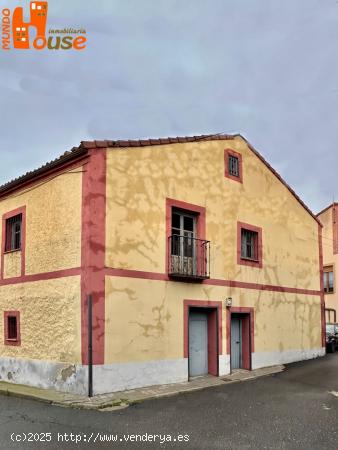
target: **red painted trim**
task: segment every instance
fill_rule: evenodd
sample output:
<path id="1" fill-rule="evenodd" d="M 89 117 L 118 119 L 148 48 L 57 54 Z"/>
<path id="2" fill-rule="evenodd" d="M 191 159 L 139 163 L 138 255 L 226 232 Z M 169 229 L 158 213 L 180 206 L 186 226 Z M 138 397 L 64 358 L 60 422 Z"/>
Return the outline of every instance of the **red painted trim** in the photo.
<path id="1" fill-rule="evenodd" d="M 322 292 L 315 290 L 305 289 L 281 286 L 263 284 L 246 282 L 232 280 L 212 279 L 207 279 L 202 282 L 202 284 L 218 286 L 233 287 L 244 289 L 250 289 L 254 290 L 278 292 L 291 293 L 303 295 L 313 295 L 320 296 Z M 167 274 L 155 272 L 149 272 L 125 269 L 105 268 L 105 274 L 108 276 L 114 276 L 131 278 L 161 281 L 167 281 L 176 282 L 169 279 Z"/>
<path id="2" fill-rule="evenodd" d="M 262 232 L 262 228 L 249 224 L 241 222 L 237 222 L 237 264 L 242 265 L 253 267 L 262 268 L 263 266 L 263 253 Z M 242 258 L 241 253 L 241 230 L 244 229 L 255 232 L 258 234 L 257 245 L 256 251 L 258 256 L 258 260 L 254 261 Z"/>
<path id="3" fill-rule="evenodd" d="M 252 337 L 250 331 L 252 327 L 251 326 L 250 314 L 244 314 L 239 317 L 241 317 L 242 325 L 242 337 L 241 335 L 242 343 L 242 368 L 247 370 L 251 370 L 252 366 L 251 361 L 252 363 L 251 341 Z"/>
<path id="4" fill-rule="evenodd" d="M 57 271 L 40 273 L 36 274 L 20 276 L 20 277 L 11 278 L 0 280 L 0 286 L 7 285 L 13 285 L 23 283 L 33 282 L 40 281 L 55 279 L 81 275 L 82 271 L 81 268 L 71 268 L 69 269 L 65 269 Z"/>
<path id="5" fill-rule="evenodd" d="M 10 279 L 12 278 L 5 279 L 4 276 L 5 254 L 6 238 L 6 220 L 17 215 L 22 214 L 22 218 L 21 241 L 21 250 L 15 250 L 21 252 L 21 277 L 24 277 L 25 273 L 25 266 L 26 244 L 26 206 L 22 206 L 14 210 L 7 212 L 2 215 L 2 233 L 1 256 L 1 278 L 0 282 Z"/>
<path id="6" fill-rule="evenodd" d="M 231 314 L 233 313 L 248 314 L 250 315 L 250 319 L 251 347 L 251 352 L 254 352 L 255 345 L 254 344 L 254 308 L 250 307 L 229 307 L 231 308 L 227 308 L 227 314 L 226 321 L 227 325 L 226 329 L 227 345 L 227 354 L 230 354 L 231 342 L 230 336 L 231 332 Z"/>
<path id="7" fill-rule="evenodd" d="M 278 292 L 291 293 L 303 295 L 315 295 L 317 296 L 321 294 L 320 291 L 308 289 L 297 288 L 281 286 L 264 284 L 245 282 L 237 281 L 233 280 L 229 280 L 209 279 L 210 280 L 205 280 L 203 284 L 242 288 L 243 289 L 248 289 L 266 291 Z"/>
<path id="8" fill-rule="evenodd" d="M 338 254 L 338 210 L 335 204 L 332 207 L 332 241 L 333 255 Z"/>
<path id="9" fill-rule="evenodd" d="M 248 370 L 251 370 L 251 356 L 254 351 L 255 346 L 254 343 L 254 308 L 250 307 L 233 307 L 227 308 L 226 323 L 226 340 L 227 354 L 231 354 L 231 314 L 243 314 L 243 324 L 244 326 L 242 330 L 242 367 Z M 248 327 L 250 330 L 250 335 L 248 335 Z M 250 318 L 246 323 L 246 317 Z"/>
<path id="10" fill-rule="evenodd" d="M 207 315 L 208 335 L 208 373 L 217 377 L 219 373 L 219 367 L 218 338 L 217 333 L 218 331 L 217 320 L 219 313 L 218 308 L 214 308 L 209 310 Z"/>
<path id="11" fill-rule="evenodd" d="M 189 326 L 189 308 L 192 307 L 208 308 L 212 309 L 213 308 L 217 308 L 218 312 L 218 354 L 221 355 L 222 353 L 222 302 L 220 301 L 189 300 L 187 298 L 184 302 L 184 318 L 183 322 L 184 326 L 183 333 L 183 339 L 184 345 L 183 350 L 184 358 L 188 358 L 189 352 L 189 338 L 188 334 Z"/>
<path id="12" fill-rule="evenodd" d="M 129 278 L 145 279 L 163 281 L 169 281 L 169 278 L 167 274 L 158 273 L 154 272 L 148 272 L 135 270 L 125 269 L 105 268 L 105 274 L 108 276 L 124 277 Z"/>
<path id="13" fill-rule="evenodd" d="M 325 295 L 324 291 L 323 272 L 323 259 L 322 236 L 322 227 L 318 225 L 318 232 L 319 254 L 319 266 L 320 286 L 320 290 L 321 312 L 321 331 L 322 343 L 322 347 L 326 347 L 326 328 L 325 305 Z"/>
<path id="14" fill-rule="evenodd" d="M 231 149 L 225 149 L 224 152 L 224 175 L 225 177 L 238 182 L 243 183 L 243 169 L 242 154 L 239 153 Z M 239 177 L 234 176 L 229 173 L 229 156 L 233 156 L 237 158 L 238 158 L 239 168 Z"/>
<path id="15" fill-rule="evenodd" d="M 178 200 L 167 198 L 166 201 L 166 241 L 165 246 L 166 250 L 165 273 L 168 275 L 169 251 L 169 238 L 171 235 L 172 211 L 173 208 L 177 208 L 190 213 L 196 214 L 197 218 L 197 239 L 206 240 L 206 208 L 201 206 L 185 202 Z M 199 262 L 201 258 L 197 258 Z"/>
<path id="16" fill-rule="evenodd" d="M 82 276 L 81 279 L 81 296 L 82 360 L 83 364 L 88 364 L 88 335 L 87 322 L 88 317 L 87 304 L 87 296 L 92 293 L 93 301 L 93 364 L 104 364 L 105 315 L 105 248 L 106 244 L 105 239 L 106 215 L 106 149 L 102 148 L 98 150 L 94 149 L 88 151 L 90 158 L 83 175 L 82 198 L 82 232 L 81 255 Z"/>
<path id="17" fill-rule="evenodd" d="M 18 311 L 4 311 L 4 345 L 13 346 L 20 346 L 21 344 L 20 320 L 20 312 Z M 8 334 L 8 317 L 16 317 L 17 321 L 17 338 L 15 339 L 9 339 Z"/>

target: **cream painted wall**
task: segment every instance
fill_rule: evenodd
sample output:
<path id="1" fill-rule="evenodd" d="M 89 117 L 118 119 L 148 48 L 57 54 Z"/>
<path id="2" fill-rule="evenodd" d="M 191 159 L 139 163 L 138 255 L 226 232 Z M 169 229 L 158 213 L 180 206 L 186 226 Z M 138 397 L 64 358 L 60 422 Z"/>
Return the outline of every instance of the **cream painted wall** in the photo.
<path id="1" fill-rule="evenodd" d="M 107 150 L 107 225 L 106 240 L 107 244 L 106 265 L 110 267 L 163 273 L 165 269 L 165 201 L 167 197 L 206 207 L 206 238 L 211 241 L 211 277 L 216 278 L 320 290 L 319 273 L 318 224 L 282 184 L 249 148 L 241 136 L 233 140 L 224 141 L 218 140 L 135 148 Z M 263 269 L 236 265 L 237 221 L 246 222 L 263 228 Z M 224 177 L 224 148 L 230 148 L 242 154 L 244 181 L 243 185 Z"/>
<path id="2" fill-rule="evenodd" d="M 81 266 L 81 239 L 82 167 L 70 171 L 64 173 L 49 181 L 45 181 L 41 184 L 26 189 L 0 201 L 0 217 L 7 212 L 26 205 L 26 274 L 34 274 L 48 272 Z M 0 226 L 0 239 L 2 239 L 2 230 Z"/>
<path id="3" fill-rule="evenodd" d="M 0 357 L 13 357 L 61 362 L 81 363 L 81 301 L 80 276 L 17 284 L 5 286 L 0 286 L 0 312 L 1 316 L 0 325 Z M 16 347 L 4 345 L 4 327 L 3 312 L 12 310 L 20 311 L 21 339 L 21 346 Z"/>
<path id="4" fill-rule="evenodd" d="M 17 277 L 21 276 L 21 251 L 15 251 L 10 253 L 6 253 L 4 256 L 4 277 L 5 279 L 15 277 Z"/>
<path id="5" fill-rule="evenodd" d="M 183 283 L 115 277 L 106 277 L 106 320 L 105 363 L 183 358 L 183 299 L 221 301 L 230 295 L 233 299 L 233 306 L 253 307 L 255 311 L 255 333 L 254 338 L 255 352 L 281 352 L 291 350 L 307 350 L 321 347 L 321 330 L 320 297 L 316 296 L 290 294 L 187 283 Z M 226 354 L 226 311 L 223 307 L 222 327 L 223 331 L 223 354 Z"/>

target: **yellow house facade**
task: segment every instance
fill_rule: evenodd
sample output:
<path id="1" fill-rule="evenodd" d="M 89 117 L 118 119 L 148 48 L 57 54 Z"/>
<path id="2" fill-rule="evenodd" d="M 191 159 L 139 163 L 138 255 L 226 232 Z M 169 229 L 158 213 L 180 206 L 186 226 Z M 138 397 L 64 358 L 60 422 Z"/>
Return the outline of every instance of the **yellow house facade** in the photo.
<path id="1" fill-rule="evenodd" d="M 94 394 L 152 385 L 185 381 L 192 377 L 207 374 L 222 376 L 240 368 L 247 370 L 317 357 L 324 354 L 324 301 L 322 292 L 322 266 L 321 225 L 319 221 L 257 151 L 242 136 L 205 136 L 137 141 L 103 141 L 85 142 L 51 163 L 0 188 L 0 212 L 2 216 L 2 241 L 0 290 L 2 314 L 0 352 L 0 375 L 2 380 L 82 393 L 87 391 L 88 345 L 88 322 L 87 299 L 91 293 L 93 300 L 93 334 Z"/>
<path id="2" fill-rule="evenodd" d="M 338 204 L 334 202 L 318 214 L 319 219 L 323 225 L 323 281 L 325 296 L 325 310 L 326 322 L 333 323 L 337 323 L 338 317 L 338 295 L 336 283 L 336 273 L 338 261 Z"/>

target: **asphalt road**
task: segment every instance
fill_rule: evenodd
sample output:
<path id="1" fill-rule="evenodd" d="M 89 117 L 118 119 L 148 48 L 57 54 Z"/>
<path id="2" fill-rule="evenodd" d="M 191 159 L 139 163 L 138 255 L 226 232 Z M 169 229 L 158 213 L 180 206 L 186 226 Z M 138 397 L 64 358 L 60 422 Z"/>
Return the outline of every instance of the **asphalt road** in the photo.
<path id="1" fill-rule="evenodd" d="M 98 449 L 102 448 L 121 449 L 148 449 L 167 448 L 203 450 L 212 449 L 317 449 L 338 449 L 338 398 L 330 392 L 338 392 L 338 353 L 320 359 L 289 365 L 286 372 L 254 380 L 221 386 L 164 399 L 147 401 L 116 412 L 93 412 L 60 408 L 32 401 L 8 397 L 0 397 L 0 449 Z M 24 440 L 24 432 L 32 442 L 13 442 L 11 438 Z M 146 441 L 151 435 L 159 435 L 154 442 Z M 109 436 L 117 441 L 101 442 Z M 131 440 L 143 438 L 143 442 Z"/>

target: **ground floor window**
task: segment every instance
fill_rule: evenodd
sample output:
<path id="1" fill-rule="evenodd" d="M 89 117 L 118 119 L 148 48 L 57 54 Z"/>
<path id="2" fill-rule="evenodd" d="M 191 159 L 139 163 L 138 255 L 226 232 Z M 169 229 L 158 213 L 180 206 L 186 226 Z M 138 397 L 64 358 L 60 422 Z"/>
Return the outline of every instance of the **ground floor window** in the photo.
<path id="1" fill-rule="evenodd" d="M 21 345 L 20 336 L 20 312 L 16 311 L 4 311 L 4 335 L 5 345 Z"/>

